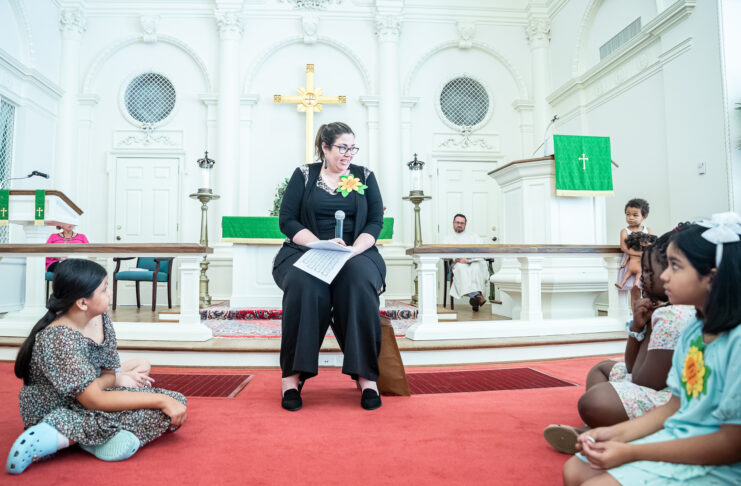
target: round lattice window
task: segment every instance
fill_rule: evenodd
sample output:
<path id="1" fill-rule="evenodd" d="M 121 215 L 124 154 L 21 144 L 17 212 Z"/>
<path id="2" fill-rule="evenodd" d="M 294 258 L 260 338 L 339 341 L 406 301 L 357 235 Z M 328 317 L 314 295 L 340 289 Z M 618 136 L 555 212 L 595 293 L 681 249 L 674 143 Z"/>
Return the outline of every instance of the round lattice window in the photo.
<path id="1" fill-rule="evenodd" d="M 133 119 L 143 124 L 155 124 L 165 119 L 171 114 L 176 102 L 176 93 L 173 84 L 163 75 L 151 72 L 136 76 L 128 85 L 124 94 L 124 101 L 127 112 Z"/>
<path id="2" fill-rule="evenodd" d="M 440 95 L 440 108 L 447 121 L 460 128 L 469 129 L 479 124 L 486 118 L 490 105 L 489 95 L 483 85 L 474 79 L 466 76 L 462 76 L 449 81 L 443 88 Z"/>

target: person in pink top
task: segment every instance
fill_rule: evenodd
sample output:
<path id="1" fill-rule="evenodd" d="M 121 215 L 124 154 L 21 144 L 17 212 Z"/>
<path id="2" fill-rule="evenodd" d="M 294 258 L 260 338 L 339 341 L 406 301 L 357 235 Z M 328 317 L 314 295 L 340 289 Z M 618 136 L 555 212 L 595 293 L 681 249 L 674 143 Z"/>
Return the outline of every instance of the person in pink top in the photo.
<path id="1" fill-rule="evenodd" d="M 46 242 L 48 244 L 88 244 L 89 242 L 84 234 L 74 232 L 74 225 L 68 224 L 62 224 L 56 227 L 62 232 L 58 233 L 54 233 L 50 235 Z M 59 259 L 51 257 L 46 257 L 46 272 L 53 272 L 58 262 L 65 258 Z"/>

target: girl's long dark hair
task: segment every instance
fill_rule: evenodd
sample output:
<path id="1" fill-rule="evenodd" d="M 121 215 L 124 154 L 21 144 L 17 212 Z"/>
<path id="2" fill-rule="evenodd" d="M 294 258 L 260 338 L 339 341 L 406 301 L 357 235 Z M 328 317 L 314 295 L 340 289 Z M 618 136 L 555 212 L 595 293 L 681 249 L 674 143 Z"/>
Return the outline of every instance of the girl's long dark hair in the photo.
<path id="1" fill-rule="evenodd" d="M 712 334 L 717 334 L 734 329 L 741 321 L 741 242 L 723 244 L 722 260 L 712 280 L 711 288 L 706 301 L 703 318 L 703 331 Z M 693 224 L 682 228 L 673 236 L 672 241 L 685 256 L 698 273 L 703 276 L 708 275 L 715 267 L 716 245 L 704 239 L 701 235 L 708 229 L 697 224 Z"/>
<path id="2" fill-rule="evenodd" d="M 67 259 L 58 263 L 55 269 L 52 283 L 53 291 L 47 303 L 47 312 L 35 325 L 21 347 L 16 358 L 14 371 L 16 376 L 23 379 L 25 384 L 29 384 L 30 364 L 37 333 L 43 330 L 59 316 L 71 308 L 79 298 L 90 298 L 106 276 L 107 272 L 102 266 L 92 261 L 80 259 Z"/>

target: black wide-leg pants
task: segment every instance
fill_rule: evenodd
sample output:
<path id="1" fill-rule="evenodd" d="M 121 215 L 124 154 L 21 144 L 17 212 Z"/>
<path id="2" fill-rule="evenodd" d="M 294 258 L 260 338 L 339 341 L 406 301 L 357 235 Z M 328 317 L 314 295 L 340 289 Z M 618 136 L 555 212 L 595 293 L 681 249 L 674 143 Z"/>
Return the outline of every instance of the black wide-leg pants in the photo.
<path id="1" fill-rule="evenodd" d="M 330 323 L 344 355 L 342 372 L 354 377 L 358 376 L 374 381 L 378 379 L 378 356 L 381 345 L 381 335 L 379 305 L 379 293 L 383 285 L 384 279 L 376 263 L 364 254 L 357 255 L 346 262 L 330 285 L 293 266 L 302 253 L 298 253 L 287 258 L 273 269 L 273 277 L 283 292 L 282 309 L 282 334 L 280 360 L 283 378 L 299 373 L 304 380 L 318 374 L 318 354 Z"/>

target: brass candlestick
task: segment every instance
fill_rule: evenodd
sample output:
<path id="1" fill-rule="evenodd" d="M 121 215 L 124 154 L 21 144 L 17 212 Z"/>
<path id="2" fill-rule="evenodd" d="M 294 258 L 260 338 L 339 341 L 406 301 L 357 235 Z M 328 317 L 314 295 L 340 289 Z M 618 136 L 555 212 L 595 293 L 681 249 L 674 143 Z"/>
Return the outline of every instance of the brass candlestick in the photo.
<path id="1" fill-rule="evenodd" d="M 422 237 L 420 217 L 420 204 L 426 200 L 431 199 L 431 196 L 425 196 L 422 190 L 411 190 L 408 196 L 401 197 L 402 199 L 411 201 L 414 206 L 414 248 L 418 247 L 422 245 Z M 411 300 L 411 304 L 416 306 L 418 303 L 418 290 L 417 263 L 414 262 L 415 275 L 414 282 L 414 293 Z"/>
<path id="2" fill-rule="evenodd" d="M 207 218 L 208 204 L 210 201 L 219 199 L 220 195 L 213 194 L 213 191 L 209 188 L 199 188 L 197 193 L 189 195 L 190 198 L 199 200 L 201 203 L 201 219 L 200 246 L 208 247 L 208 223 Z M 211 297 L 209 294 L 209 280 L 206 273 L 209 265 L 206 254 L 200 263 L 201 271 L 199 282 L 199 302 L 200 308 L 211 306 Z"/>

